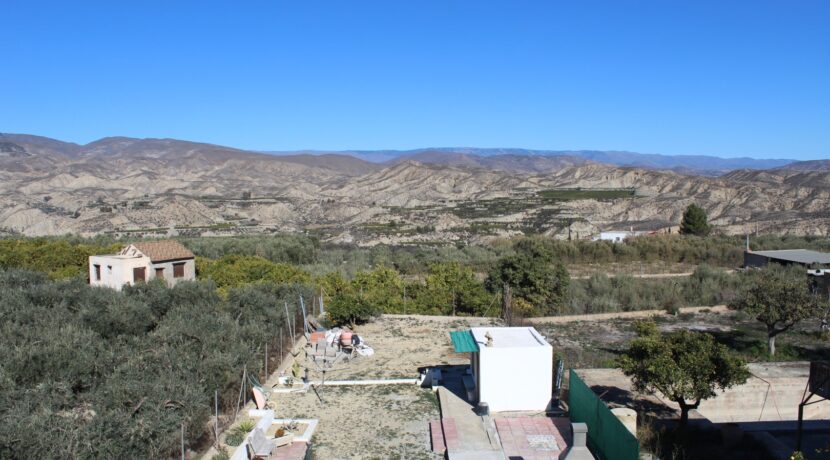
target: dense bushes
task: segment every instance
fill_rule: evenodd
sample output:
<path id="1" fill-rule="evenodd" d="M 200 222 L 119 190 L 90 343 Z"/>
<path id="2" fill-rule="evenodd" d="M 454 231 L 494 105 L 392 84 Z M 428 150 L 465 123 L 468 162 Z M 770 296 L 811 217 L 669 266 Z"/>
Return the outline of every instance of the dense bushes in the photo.
<path id="1" fill-rule="evenodd" d="M 626 275 L 611 277 L 601 273 L 594 274 L 588 279 L 572 280 L 569 292 L 568 314 L 596 313 L 653 309 L 672 309 L 685 306 L 700 306 L 726 304 L 733 298 L 739 287 L 740 276 L 703 265 L 696 269 L 692 276 L 671 278 L 634 278 Z"/>
<path id="2" fill-rule="evenodd" d="M 492 299 L 472 270 L 457 263 L 432 264 L 423 279 L 408 280 L 395 270 L 384 266 L 377 267 L 373 270 L 357 273 L 352 280 L 347 280 L 335 272 L 318 278 L 317 283 L 322 289 L 325 298 L 329 303 L 328 311 L 333 323 L 340 324 L 362 322 L 379 313 L 411 313 L 445 315 L 485 315 Z"/>
<path id="3" fill-rule="evenodd" d="M 283 283 L 307 283 L 311 281 L 311 277 L 307 272 L 296 266 L 284 263 L 275 263 L 258 256 L 250 256 L 228 255 L 216 260 L 200 258 L 196 262 L 197 273 L 200 278 L 207 278 L 213 280 L 223 293 L 228 289 L 258 282 Z"/>
<path id="4" fill-rule="evenodd" d="M 735 268 L 741 265 L 744 240 L 741 236 L 712 236 L 705 238 L 690 236 L 670 235 L 639 237 L 622 244 L 605 241 L 565 241 L 536 237 L 496 241 L 483 245 L 405 246 L 392 247 L 383 245 L 367 248 L 345 245 L 326 245 L 311 237 L 299 235 L 262 235 L 255 236 L 180 238 L 199 257 L 216 260 L 228 256 L 255 256 L 272 262 L 297 266 L 314 276 L 336 271 L 349 278 L 360 272 L 384 265 L 406 275 L 424 275 L 432 264 L 456 262 L 478 273 L 487 273 L 501 258 L 515 253 L 515 247 L 523 240 L 544 240 L 554 259 L 566 265 L 638 262 L 652 262 L 697 264 Z M 99 253 L 113 253 L 129 241 L 118 242 L 106 237 L 90 239 L 69 237 L 45 239 L 0 239 L 0 268 L 25 268 L 48 272 L 54 277 L 69 277 L 86 272 L 87 255 Z M 750 241 L 754 250 L 803 248 L 830 252 L 830 239 L 818 237 L 775 236 L 756 236 Z"/>
<path id="5" fill-rule="evenodd" d="M 185 426 L 188 445 L 202 437 L 212 409 L 213 392 L 218 389 L 224 410 L 235 405 L 243 366 L 254 372 L 260 372 L 264 343 L 276 347 L 275 338 L 285 321 L 283 301 L 296 305 L 299 295 L 309 296 L 310 290 L 298 285 L 257 284 L 228 290 L 228 300 L 221 300 L 212 281 L 183 282 L 170 289 L 153 282 L 117 291 L 89 287 L 82 278 L 62 281 L 49 280 L 44 274 L 18 270 L 0 270 L 0 413 L 0 458 L 27 458 L 34 455 L 45 458 L 165 458 L 178 451 L 180 425 Z"/>
<path id="6" fill-rule="evenodd" d="M 201 238 L 182 238 L 181 242 L 199 256 L 211 259 L 218 259 L 227 255 L 250 256 L 257 256 L 276 263 L 285 263 L 298 265 L 315 263 L 319 256 L 320 245 L 317 239 L 300 235 L 280 235 L 278 236 L 245 236 Z"/>
<path id="7" fill-rule="evenodd" d="M 337 325 L 347 325 L 353 328 L 358 324 L 364 323 L 379 315 L 382 311 L 379 307 L 367 300 L 365 296 L 350 292 L 346 292 L 334 296 L 327 311 L 331 323 Z"/>
<path id="8" fill-rule="evenodd" d="M 369 248 L 341 245 L 317 245 L 316 239 L 298 236 L 261 236 L 240 238 L 240 243 L 235 243 L 236 238 L 197 238 L 184 241 L 197 255 L 213 259 L 228 255 L 241 255 L 258 256 L 276 263 L 289 263 L 301 266 L 316 276 L 336 270 L 349 277 L 377 266 L 386 266 L 406 275 L 425 274 L 430 266 L 438 263 L 457 262 L 480 273 L 489 271 L 500 258 L 515 253 L 516 246 L 527 240 L 544 241 L 553 258 L 565 264 L 588 264 L 642 262 L 663 262 L 697 264 L 704 263 L 717 266 L 737 267 L 742 263 L 743 237 L 701 237 L 672 235 L 635 238 L 625 244 L 617 244 L 607 241 L 575 241 L 557 240 L 541 237 L 520 238 L 512 241 L 499 241 L 485 245 L 435 246 L 377 246 Z M 830 243 L 820 238 L 780 237 L 765 236 L 752 239 L 754 249 L 804 248 L 830 249 Z"/>
<path id="9" fill-rule="evenodd" d="M 21 268 L 39 271 L 46 273 L 53 278 L 67 278 L 87 274 L 88 266 L 88 256 L 105 253 L 115 253 L 120 249 L 120 245 L 107 245 L 71 242 L 65 239 L 0 239 L 0 268 Z"/>

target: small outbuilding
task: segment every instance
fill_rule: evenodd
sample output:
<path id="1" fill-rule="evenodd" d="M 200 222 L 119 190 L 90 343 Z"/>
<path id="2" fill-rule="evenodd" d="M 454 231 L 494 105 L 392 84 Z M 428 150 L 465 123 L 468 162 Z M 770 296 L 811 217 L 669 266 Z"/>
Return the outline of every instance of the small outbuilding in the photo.
<path id="1" fill-rule="evenodd" d="M 830 254 L 811 250 L 799 249 L 789 249 L 785 250 L 778 250 L 756 251 L 746 250 L 744 253 L 744 267 L 763 267 L 771 263 L 777 263 L 783 265 L 790 265 L 795 264 L 810 267 L 815 265 L 830 268 Z"/>
<path id="2" fill-rule="evenodd" d="M 471 352 L 472 382 L 465 384 L 472 395 L 473 403 L 486 403 L 490 411 L 544 411 L 548 409 L 552 398 L 553 382 L 553 355 L 552 346 L 532 327 L 476 327 L 468 330 L 451 332 L 451 338 L 456 352 Z"/>
<path id="3" fill-rule="evenodd" d="M 600 232 L 598 236 L 594 237 L 592 241 L 610 241 L 615 243 L 624 242 L 628 239 L 643 236 L 648 236 L 658 234 L 654 231 L 632 231 L 606 231 Z"/>
<path id="4" fill-rule="evenodd" d="M 195 280 L 195 255 L 179 242 L 172 240 L 161 240 L 132 243 L 123 248 L 118 254 L 89 256 L 89 275 L 90 285 L 97 286 L 104 286 L 119 290 L 126 284 L 130 285 L 155 279 L 164 279 L 168 285 L 173 285 L 180 281 Z"/>

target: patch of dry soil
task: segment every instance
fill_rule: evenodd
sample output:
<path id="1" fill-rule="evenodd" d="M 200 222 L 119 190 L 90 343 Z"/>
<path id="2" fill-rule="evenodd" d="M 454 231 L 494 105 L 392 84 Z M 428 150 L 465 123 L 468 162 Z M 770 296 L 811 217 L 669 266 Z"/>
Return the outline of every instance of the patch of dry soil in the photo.
<path id="1" fill-rule="evenodd" d="M 423 389 L 414 384 L 361 386 L 323 386 L 305 393 L 276 393 L 271 396 L 278 418 L 314 418 L 320 421 L 312 443 L 313 458 L 322 459 L 423 458 L 444 458 L 431 452 L 428 422 L 440 418 L 437 398 L 430 389 Z M 454 353 L 449 336 L 449 331 L 499 323 L 489 318 L 433 318 L 422 316 L 385 316 L 375 321 L 357 328 L 357 334 L 376 350 L 373 356 L 338 361 L 326 374 L 326 380 L 359 380 L 417 378 L 419 367 L 468 362 L 468 355 Z M 321 380 L 322 375 L 313 364 L 308 364 L 311 381 Z M 297 357 L 301 366 L 306 365 L 302 351 Z"/>

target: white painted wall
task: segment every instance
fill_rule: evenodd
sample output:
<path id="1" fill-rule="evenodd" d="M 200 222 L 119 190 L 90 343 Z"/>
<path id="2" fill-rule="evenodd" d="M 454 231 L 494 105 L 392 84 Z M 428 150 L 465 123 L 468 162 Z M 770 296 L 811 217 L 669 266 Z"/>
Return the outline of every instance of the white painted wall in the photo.
<path id="1" fill-rule="evenodd" d="M 553 380 L 553 355 L 552 348 L 548 343 L 544 346 L 524 347 L 488 347 L 480 345 L 478 374 L 476 380 L 478 388 L 479 400 L 488 404 L 490 410 L 494 412 L 527 410 L 532 411 L 542 411 L 547 408 L 551 400 Z"/>
<path id="2" fill-rule="evenodd" d="M 633 235 L 629 232 L 622 231 L 618 232 L 601 232 L 597 240 L 620 242 L 624 241 L 627 238 Z"/>
<path id="3" fill-rule="evenodd" d="M 133 285 L 133 268 L 145 267 L 145 276 L 147 281 L 155 279 L 155 268 L 160 267 L 164 268 L 164 278 L 168 285 L 172 286 L 181 281 L 195 280 L 195 259 L 189 259 L 178 261 L 163 262 L 158 264 L 153 264 L 147 256 L 133 257 L 104 255 L 102 256 L 89 256 L 89 275 L 90 285 L 108 287 L 120 291 L 125 284 Z M 180 278 L 175 278 L 173 264 L 184 262 L 184 276 Z M 94 264 L 101 265 L 101 279 L 96 281 Z"/>
<path id="4" fill-rule="evenodd" d="M 117 290 L 121 290 L 124 284 L 132 284 L 133 280 L 133 268 L 140 267 L 147 267 L 147 279 L 150 279 L 153 275 L 149 267 L 151 260 L 147 257 L 129 257 L 109 256 L 105 255 L 103 256 L 89 256 L 89 275 L 90 285 L 108 287 Z M 94 265 L 101 265 L 101 279 L 96 281 Z"/>

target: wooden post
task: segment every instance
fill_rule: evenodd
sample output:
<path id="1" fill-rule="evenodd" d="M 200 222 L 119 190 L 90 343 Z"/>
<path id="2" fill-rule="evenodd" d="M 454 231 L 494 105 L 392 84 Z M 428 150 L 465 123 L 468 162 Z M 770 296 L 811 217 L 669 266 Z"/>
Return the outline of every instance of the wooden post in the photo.
<path id="1" fill-rule="evenodd" d="M 503 318 L 507 326 L 512 326 L 512 295 L 511 290 L 509 284 L 504 283 L 503 288 Z"/>
<path id="2" fill-rule="evenodd" d="M 242 398 L 244 393 L 245 381 L 247 374 L 246 366 L 243 370 L 242 381 L 240 387 L 240 391 L 237 404 L 234 415 L 234 420 L 235 420 L 237 416 L 243 399 Z"/>

